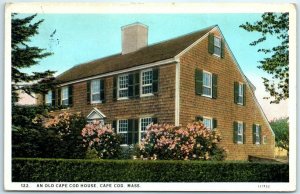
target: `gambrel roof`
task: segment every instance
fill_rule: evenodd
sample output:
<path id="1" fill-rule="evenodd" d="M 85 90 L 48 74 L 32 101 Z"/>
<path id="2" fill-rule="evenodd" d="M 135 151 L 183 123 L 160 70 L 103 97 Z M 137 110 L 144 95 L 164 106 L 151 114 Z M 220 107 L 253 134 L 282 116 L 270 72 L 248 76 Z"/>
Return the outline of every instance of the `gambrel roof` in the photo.
<path id="1" fill-rule="evenodd" d="M 60 75 L 56 78 L 59 83 L 63 83 L 80 79 L 86 78 L 97 75 L 125 69 L 137 66 L 151 63 L 168 59 L 172 58 L 191 45 L 196 41 L 213 29 L 216 25 L 207 28 L 172 39 L 154 44 L 140 49 L 134 52 L 122 55 L 122 53 L 99 59 L 86 63 L 75 66 Z"/>

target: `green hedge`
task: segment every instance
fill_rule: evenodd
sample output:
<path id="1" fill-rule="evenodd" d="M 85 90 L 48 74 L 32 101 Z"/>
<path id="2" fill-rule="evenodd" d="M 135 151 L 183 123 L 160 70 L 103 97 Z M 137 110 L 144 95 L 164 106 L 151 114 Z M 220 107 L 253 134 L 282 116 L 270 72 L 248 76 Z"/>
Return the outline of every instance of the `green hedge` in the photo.
<path id="1" fill-rule="evenodd" d="M 69 159 L 33 159 L 17 158 L 12 160 L 12 181 L 15 182 L 289 182 L 289 177 L 288 170 L 289 164 L 269 163 L 230 162 L 225 161 L 221 162 L 197 161 L 153 161 L 131 160 L 91 160 Z"/>

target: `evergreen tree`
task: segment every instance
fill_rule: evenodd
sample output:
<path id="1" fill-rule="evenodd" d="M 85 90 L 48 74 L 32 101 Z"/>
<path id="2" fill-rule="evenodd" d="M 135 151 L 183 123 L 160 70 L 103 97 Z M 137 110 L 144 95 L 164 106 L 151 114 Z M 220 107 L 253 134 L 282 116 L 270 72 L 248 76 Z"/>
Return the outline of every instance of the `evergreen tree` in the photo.
<path id="1" fill-rule="evenodd" d="M 240 25 L 240 27 L 250 32 L 259 32 L 262 36 L 257 40 L 254 41 L 249 45 L 254 46 L 266 40 L 268 35 L 275 36 L 282 43 L 272 48 L 264 48 L 258 49 L 258 52 L 263 52 L 261 53 L 267 54 L 268 57 L 264 58 L 263 60 L 259 61 L 261 65 L 258 66 L 258 68 L 263 69 L 267 73 L 272 75 L 272 80 L 263 77 L 263 82 L 265 86 L 265 90 L 269 92 L 270 96 L 274 98 L 270 103 L 278 103 L 282 100 L 289 99 L 289 37 L 288 33 L 289 27 L 289 13 L 264 13 L 261 20 L 251 24 L 248 22 L 245 24 Z M 271 97 L 266 97 L 267 100 Z"/>
<path id="2" fill-rule="evenodd" d="M 36 14 L 28 17 L 22 18 L 17 17 L 17 14 L 12 14 L 11 29 L 11 46 L 12 76 L 12 104 L 14 105 L 19 99 L 17 91 L 22 91 L 32 96 L 32 93 L 46 93 L 47 90 L 53 86 L 53 81 L 54 79 L 53 74 L 56 72 L 48 70 L 44 72 L 34 72 L 31 74 L 29 74 L 22 72 L 22 68 L 27 68 L 39 64 L 39 60 L 40 60 L 53 54 L 49 52 L 45 52 L 45 49 L 42 49 L 35 46 L 31 46 L 27 43 L 31 42 L 30 38 L 38 34 L 38 29 L 43 20 L 40 20 L 35 23 L 31 21 L 36 17 Z"/>

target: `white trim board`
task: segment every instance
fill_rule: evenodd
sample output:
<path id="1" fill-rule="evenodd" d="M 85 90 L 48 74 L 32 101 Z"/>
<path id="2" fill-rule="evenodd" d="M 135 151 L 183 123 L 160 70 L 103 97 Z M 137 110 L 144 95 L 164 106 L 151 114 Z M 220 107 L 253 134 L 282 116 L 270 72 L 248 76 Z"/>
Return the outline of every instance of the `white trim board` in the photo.
<path id="1" fill-rule="evenodd" d="M 177 62 L 173 59 L 175 58 L 170 58 L 168 59 L 167 59 L 159 61 L 152 63 L 141 65 L 125 69 L 111 72 L 85 78 L 80 79 L 63 83 L 58 85 L 60 87 L 71 84 L 82 82 L 95 79 L 106 77 L 119 74 L 127 73 L 133 71 L 150 68 L 152 67 L 174 63 Z"/>

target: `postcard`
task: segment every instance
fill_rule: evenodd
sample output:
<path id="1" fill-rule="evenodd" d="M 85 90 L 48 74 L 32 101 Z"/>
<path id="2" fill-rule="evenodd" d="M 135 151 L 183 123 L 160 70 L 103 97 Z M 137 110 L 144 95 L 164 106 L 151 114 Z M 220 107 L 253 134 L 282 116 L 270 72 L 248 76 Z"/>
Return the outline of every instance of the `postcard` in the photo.
<path id="1" fill-rule="evenodd" d="M 5 100 L 4 185 L 6 191 L 270 191 L 296 191 L 296 5 L 285 3 L 94 3 L 37 3 L 7 3 L 5 9 Z"/>

